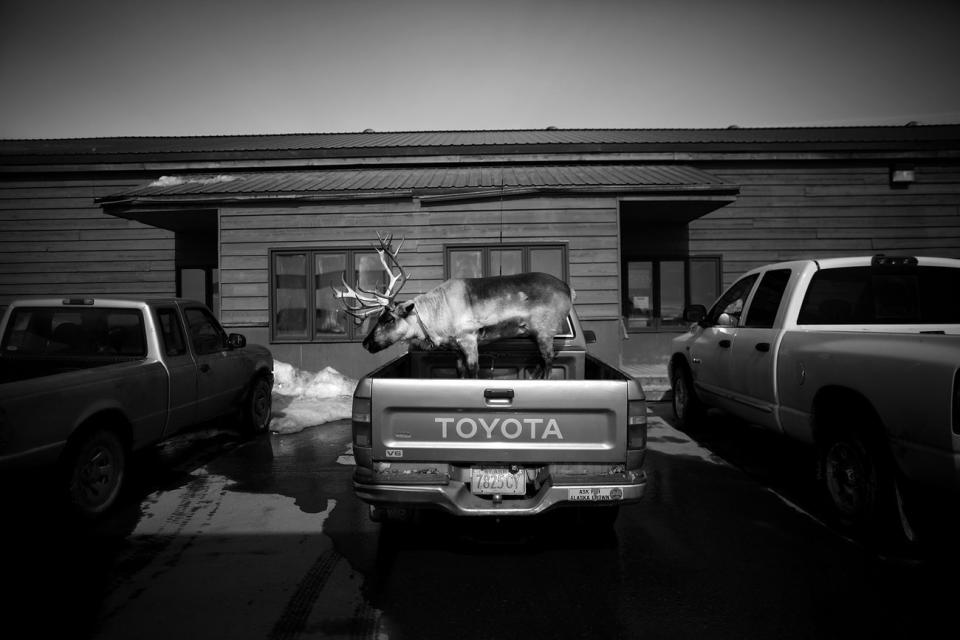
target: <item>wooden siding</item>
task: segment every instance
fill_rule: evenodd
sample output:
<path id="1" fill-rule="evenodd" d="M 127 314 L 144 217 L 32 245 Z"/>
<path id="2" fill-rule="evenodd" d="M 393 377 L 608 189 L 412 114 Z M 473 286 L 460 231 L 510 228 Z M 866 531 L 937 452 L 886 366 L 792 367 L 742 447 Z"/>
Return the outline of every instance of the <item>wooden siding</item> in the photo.
<path id="1" fill-rule="evenodd" d="M 586 319 L 618 318 L 619 310 L 618 209 L 614 198 L 535 198 L 475 203 L 448 203 L 421 207 L 416 201 L 357 204 L 319 204 L 288 208 L 232 208 L 221 210 L 221 318 L 228 326 L 267 326 L 269 322 L 269 250 L 285 248 L 334 248 L 369 247 L 377 229 L 406 237 L 400 257 L 410 277 L 400 297 L 412 297 L 437 285 L 444 279 L 444 246 L 458 244 L 497 244 L 501 240 L 506 243 L 566 243 L 568 254 L 570 283 L 577 292 L 577 311 Z"/>
<path id="2" fill-rule="evenodd" d="M 769 263 L 787 260 L 885 253 L 960 258 L 960 166 L 918 166 L 915 183 L 906 188 L 891 189 L 887 166 L 835 166 L 765 163 L 761 166 L 707 166 L 703 168 L 727 182 L 741 186 L 737 201 L 689 224 L 690 255 L 723 254 L 724 286 L 731 284 L 744 271 Z"/>
<path id="3" fill-rule="evenodd" d="M 170 296 L 175 295 L 174 236 L 172 232 L 108 215 L 94 202 L 96 198 L 142 183 L 144 178 L 104 179 L 9 180 L 0 182 L 0 310 L 15 298 L 41 296 Z"/>

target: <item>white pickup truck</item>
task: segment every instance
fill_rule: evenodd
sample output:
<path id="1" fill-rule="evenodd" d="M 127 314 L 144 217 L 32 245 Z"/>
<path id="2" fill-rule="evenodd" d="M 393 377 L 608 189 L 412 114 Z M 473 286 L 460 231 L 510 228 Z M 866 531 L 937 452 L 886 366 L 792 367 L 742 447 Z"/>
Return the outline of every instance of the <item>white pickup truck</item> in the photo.
<path id="1" fill-rule="evenodd" d="M 670 367 L 675 413 L 682 427 L 699 419 L 707 406 L 723 409 L 746 421 L 816 446 L 819 477 L 829 502 L 842 524 L 867 531 L 899 522 L 909 535 L 909 522 L 904 516 L 904 497 L 960 489 L 960 259 L 873 256 L 785 262 L 754 269 L 735 282 L 710 309 L 696 305 L 685 310 L 685 320 L 696 323 L 689 332 L 674 339 Z"/>

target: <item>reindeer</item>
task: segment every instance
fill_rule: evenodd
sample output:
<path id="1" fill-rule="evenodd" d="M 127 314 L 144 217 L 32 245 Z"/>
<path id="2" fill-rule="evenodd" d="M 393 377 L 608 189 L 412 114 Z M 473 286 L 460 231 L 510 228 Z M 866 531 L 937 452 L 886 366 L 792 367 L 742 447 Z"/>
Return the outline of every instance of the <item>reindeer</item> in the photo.
<path id="1" fill-rule="evenodd" d="M 343 289 L 332 288 L 344 311 L 360 325 L 369 315 L 380 314 L 376 322 L 361 344 L 372 354 L 403 340 L 423 349 L 449 349 L 458 352 L 457 367 L 461 377 L 479 377 L 478 346 L 501 338 L 530 337 L 536 341 L 543 363 L 538 373 L 540 378 L 548 378 L 554 357 L 553 338 L 570 311 L 575 295 L 566 283 L 546 273 L 525 273 L 507 276 L 476 278 L 453 278 L 406 302 L 398 303 L 395 298 L 407 280 L 406 273 L 397 258 L 404 240 L 394 249 L 392 233 L 384 237 L 378 232 L 379 247 L 374 247 L 389 278 L 384 294 L 351 286 L 341 277 Z"/>

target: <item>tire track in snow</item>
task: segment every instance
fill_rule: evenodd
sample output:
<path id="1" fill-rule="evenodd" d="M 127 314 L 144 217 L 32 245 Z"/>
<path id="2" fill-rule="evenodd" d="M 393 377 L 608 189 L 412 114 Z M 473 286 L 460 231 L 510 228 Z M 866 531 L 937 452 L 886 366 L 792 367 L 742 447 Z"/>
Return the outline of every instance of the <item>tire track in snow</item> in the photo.
<path id="1" fill-rule="evenodd" d="M 111 595 L 142 577 L 142 572 L 152 565 L 159 565 L 146 577 L 147 583 L 173 568 L 179 559 L 215 515 L 225 492 L 225 479 L 214 482 L 215 478 L 207 475 L 203 468 L 193 473 L 195 478 L 185 486 L 183 492 L 159 492 L 153 496 L 144 516 L 134 533 L 147 531 L 151 532 L 136 539 L 135 546 L 128 555 L 121 559 L 115 566 L 115 577 L 108 591 Z M 130 599 L 136 599 L 143 593 L 145 585 L 131 592 Z M 119 604 L 102 616 L 106 621 L 123 605 Z M 203 519 L 199 526 L 191 527 L 197 517 L 202 515 Z M 163 518 L 158 525 L 153 522 L 159 517 Z M 193 529 L 192 533 L 183 534 L 189 528 Z"/>
<path id="2" fill-rule="evenodd" d="M 279 618 L 268 636 L 269 640 L 295 640 L 305 629 L 308 618 L 335 568 L 342 556 L 336 550 L 330 549 L 321 555 L 309 569 L 297 587 Z"/>

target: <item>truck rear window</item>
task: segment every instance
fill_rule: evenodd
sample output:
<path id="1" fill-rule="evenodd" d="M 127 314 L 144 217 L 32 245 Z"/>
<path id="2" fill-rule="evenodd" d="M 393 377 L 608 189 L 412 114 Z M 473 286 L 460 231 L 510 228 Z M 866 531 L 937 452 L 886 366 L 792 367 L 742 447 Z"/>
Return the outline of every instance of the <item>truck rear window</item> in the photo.
<path id="1" fill-rule="evenodd" d="M 41 356 L 120 356 L 143 357 L 147 354 L 143 318 L 138 309 L 47 307 L 37 308 L 22 307 L 13 309 L 0 350 L 4 355 Z"/>
<path id="2" fill-rule="evenodd" d="M 888 271 L 869 267 L 856 267 L 820 270 L 812 278 L 798 316 L 799 325 L 891 324 L 955 324 L 960 322 L 960 269 L 927 266 L 909 269 Z"/>

